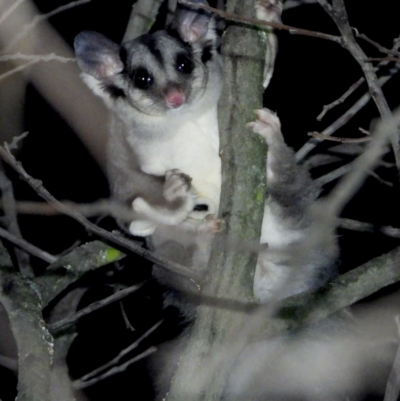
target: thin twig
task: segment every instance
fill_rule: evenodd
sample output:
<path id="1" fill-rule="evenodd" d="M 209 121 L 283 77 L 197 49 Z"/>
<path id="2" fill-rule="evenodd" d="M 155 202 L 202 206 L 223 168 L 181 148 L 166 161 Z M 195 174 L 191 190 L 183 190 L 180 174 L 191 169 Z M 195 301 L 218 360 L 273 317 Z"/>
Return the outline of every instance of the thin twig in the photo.
<path id="1" fill-rule="evenodd" d="M 371 135 L 369 131 L 361 127 L 357 128 L 359 129 L 359 131 L 369 136 Z"/>
<path id="2" fill-rule="evenodd" d="M 0 237 L 4 238 L 25 251 L 32 255 L 37 257 L 46 262 L 50 264 L 56 262 L 58 258 L 57 257 L 46 252 L 37 247 L 23 239 L 12 234 L 6 230 L 0 227 Z M 33 276 L 33 273 L 28 275 L 29 276 Z"/>
<path id="3" fill-rule="evenodd" d="M 396 63 L 400 63 L 400 57 L 388 56 L 384 57 L 369 57 L 365 60 L 369 62 L 372 61 L 388 62 L 391 61 Z"/>
<path id="4" fill-rule="evenodd" d="M 308 135 L 314 138 L 318 139 L 331 141 L 343 143 L 361 143 L 368 142 L 372 139 L 371 138 L 370 136 L 359 138 L 343 138 L 332 136 L 324 135 L 323 133 L 315 132 L 310 132 L 312 133 L 308 133 Z"/>
<path id="5" fill-rule="evenodd" d="M 133 209 L 114 201 L 106 199 L 104 199 L 88 204 L 80 204 L 68 201 L 61 201 L 59 202 L 67 208 L 74 210 L 83 216 L 87 217 L 100 216 L 111 216 L 125 223 L 131 222 L 134 216 Z M 64 214 L 64 212 L 52 204 L 44 202 L 18 201 L 15 206 L 18 213 L 23 214 L 34 214 L 46 216 L 51 216 Z M 2 200 L 0 198 L 0 210 L 3 206 Z"/>
<path id="6" fill-rule="evenodd" d="M 94 302 L 70 316 L 56 322 L 48 325 L 49 329 L 52 333 L 55 333 L 66 328 L 70 325 L 76 322 L 83 317 L 91 313 L 125 297 L 141 288 L 143 284 L 138 284 L 119 291 L 99 301 Z"/>
<path id="7" fill-rule="evenodd" d="M 357 29 L 353 27 L 354 28 L 352 28 L 356 36 L 357 37 L 364 40 L 378 49 L 380 52 L 399 57 L 400 55 L 400 54 L 397 50 L 391 49 L 386 48 L 377 42 L 374 41 L 368 37 L 364 34 L 360 34 Z"/>
<path id="8" fill-rule="evenodd" d="M 392 187 L 394 186 L 393 183 L 383 179 L 375 172 L 371 170 L 368 172 L 370 176 L 374 178 L 380 183 L 387 186 Z"/>
<path id="9" fill-rule="evenodd" d="M 21 30 L 18 35 L 16 35 L 10 43 L 5 47 L 4 52 L 6 52 L 13 48 L 18 42 L 22 39 L 37 26 L 40 22 L 48 19 L 53 16 L 57 14 L 65 11 L 77 6 L 90 2 L 92 0 L 78 0 L 59 7 L 45 14 L 40 15 L 36 15 L 30 23 L 25 25 Z"/>
<path id="10" fill-rule="evenodd" d="M 330 182 L 331 182 L 350 172 L 354 169 L 354 162 L 351 162 L 340 167 L 324 175 L 319 177 L 314 180 L 319 186 L 323 186 Z M 377 180 L 382 184 L 393 187 L 393 183 L 384 180 L 377 174 L 373 171 L 369 169 L 368 174 Z"/>
<path id="11" fill-rule="evenodd" d="M 16 54 L 0 55 L 0 62 L 9 61 L 21 60 L 36 61 L 46 61 L 44 62 L 53 61 L 57 61 L 66 63 L 67 62 L 74 62 L 77 60 L 74 58 L 63 57 L 53 53 L 42 55 L 30 55 L 18 53 L 14 53 Z"/>
<path id="12" fill-rule="evenodd" d="M 271 21 L 268 22 L 259 20 L 259 19 L 242 16 L 217 9 L 204 4 L 196 3 L 186 0 L 178 0 L 179 3 L 188 6 L 192 7 L 196 9 L 201 9 L 209 11 L 217 15 L 226 20 L 237 22 L 243 24 L 257 27 L 263 29 L 268 29 L 270 27 L 280 30 L 286 30 L 292 34 L 296 34 L 324 39 L 332 41 L 340 44 L 342 40 L 340 36 L 336 36 L 327 34 L 294 27 L 284 24 Z"/>
<path id="13" fill-rule="evenodd" d="M 348 163 L 324 175 L 319 177 L 314 180 L 319 186 L 323 186 L 330 182 L 331 182 L 337 179 L 351 171 L 354 168 L 353 163 Z"/>
<path id="14" fill-rule="evenodd" d="M 331 135 L 337 130 L 347 123 L 353 116 L 367 104 L 370 99 L 370 92 L 367 92 L 346 112 L 333 123 L 322 132 L 325 135 Z M 299 161 L 303 160 L 308 153 L 315 147 L 318 142 L 311 140 L 304 144 L 302 148 L 296 153 L 296 160 Z M 392 74 L 388 76 L 383 76 L 378 79 L 378 85 L 381 87 L 391 78 L 395 75 Z M 400 43 L 400 36 L 394 40 L 393 49 L 397 51 L 399 47 Z M 383 67 L 387 66 L 388 61 L 383 61 L 378 65 L 377 72 Z M 365 78 L 362 77 L 358 80 L 362 83 L 365 82 Z M 395 71 L 398 72 L 398 69 Z"/>
<path id="15" fill-rule="evenodd" d="M 121 359 L 130 352 L 139 346 L 141 342 L 151 335 L 162 323 L 164 321 L 159 321 L 149 329 L 141 336 L 135 341 L 127 347 L 120 352 L 117 356 L 105 364 L 80 378 L 79 381 L 82 382 L 86 382 L 92 378 L 96 376 L 101 372 L 108 369 L 114 365 L 118 364 Z"/>
<path id="16" fill-rule="evenodd" d="M 20 65 L 2 74 L 0 74 L 0 81 L 8 77 L 25 69 L 39 62 L 39 60 L 32 60 L 27 63 L 22 65 Z"/>
<path id="17" fill-rule="evenodd" d="M 367 92 L 359 99 L 340 117 L 336 120 L 328 127 L 321 132 L 321 134 L 326 135 L 331 135 L 343 126 L 367 104 L 371 97 L 370 92 Z M 296 161 L 298 162 L 304 159 L 307 155 L 307 154 L 313 150 L 318 142 L 314 140 L 310 140 L 303 145 L 296 153 Z M 378 85 L 382 86 L 393 76 L 384 76 L 378 79 Z"/>
<path id="18" fill-rule="evenodd" d="M 398 109 L 394 118 L 390 118 L 386 120 L 381 120 L 374 131 L 374 140 L 369 142 L 364 153 L 353 162 L 353 169 L 347 176 L 342 179 L 331 193 L 327 199 L 326 208 L 326 215 L 332 218 L 339 215 L 346 203 L 359 188 L 369 171 L 373 169 L 380 159 L 386 152 L 389 137 L 392 137 L 398 133 L 398 125 L 400 121 L 400 109 Z"/>
<path id="19" fill-rule="evenodd" d="M 18 370 L 18 362 L 16 359 L 2 355 L 0 353 L 0 366 L 2 366 L 8 369 L 14 371 L 12 372 L 17 372 Z"/>
<path id="20" fill-rule="evenodd" d="M 350 53 L 360 66 L 363 72 L 367 82 L 371 96 L 375 103 L 380 113 L 383 120 L 388 120 L 392 117 L 392 113 L 380 86 L 373 65 L 367 61 L 367 57 L 364 52 L 358 44 L 355 38 L 351 27 L 348 22 L 348 18 L 343 0 L 333 0 L 331 5 L 325 0 L 320 0 L 318 1 L 335 23 L 341 34 L 342 38 L 341 45 L 350 52 Z M 397 130 L 390 130 L 390 140 L 395 157 L 398 172 L 400 173 L 400 144 L 398 138 Z"/>
<path id="21" fill-rule="evenodd" d="M 85 217 L 102 216 L 111 216 L 123 222 L 131 222 L 134 216 L 132 209 L 124 205 L 108 199 L 104 199 L 88 204 L 81 204 L 69 201 L 57 201 L 65 207 L 71 209 Z M 16 204 L 16 209 L 19 214 L 34 214 L 46 216 L 51 216 L 65 214 L 65 212 L 51 203 L 43 202 L 19 201 Z M 217 240 L 220 247 L 229 248 L 243 251 L 257 253 L 259 250 L 259 243 L 253 243 L 240 240 L 221 238 Z M 0 198 L 0 210 L 2 207 L 2 202 Z M 188 228 L 182 228 L 185 232 Z"/>
<path id="22" fill-rule="evenodd" d="M 155 347 L 150 347 L 145 351 L 141 353 L 135 357 L 129 360 L 123 364 L 119 366 L 114 367 L 103 374 L 91 380 L 85 381 L 79 380 L 73 381 L 73 388 L 77 390 L 89 387 L 111 376 L 122 372 L 126 370 L 128 366 L 150 355 L 155 352 L 156 352 L 157 348 Z"/>
<path id="23" fill-rule="evenodd" d="M 14 4 L 7 9 L 0 17 L 0 24 L 4 22 L 18 7 L 21 4 L 27 0 L 16 0 Z"/>
<path id="24" fill-rule="evenodd" d="M 8 149 L 0 146 L 0 157 L 19 173 L 20 177 L 30 185 L 34 189 L 37 194 L 51 204 L 51 205 L 77 221 L 82 225 L 90 232 L 93 233 L 117 246 L 140 255 L 146 259 L 163 267 L 170 271 L 181 275 L 197 282 L 202 278 L 202 273 L 198 271 L 166 259 L 152 252 L 141 247 L 117 233 L 111 233 L 97 226 L 89 221 L 79 213 L 61 203 L 46 190 L 40 181 L 30 176 L 24 169 L 21 163 L 17 161 Z"/>
<path id="25" fill-rule="evenodd" d="M 365 78 L 361 77 L 358 81 L 353 84 L 343 95 L 336 100 L 331 103 L 327 105 L 324 105 L 323 108 L 322 112 L 316 117 L 317 121 L 321 121 L 322 119 L 328 111 L 341 104 L 357 89 L 360 87 L 363 82 L 365 82 Z"/>

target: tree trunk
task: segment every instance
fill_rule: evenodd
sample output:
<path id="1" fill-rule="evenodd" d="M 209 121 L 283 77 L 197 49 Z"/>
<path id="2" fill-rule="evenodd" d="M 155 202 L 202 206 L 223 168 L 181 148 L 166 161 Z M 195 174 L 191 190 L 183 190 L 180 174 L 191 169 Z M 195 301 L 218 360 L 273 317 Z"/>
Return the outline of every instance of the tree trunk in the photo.
<path id="1" fill-rule="evenodd" d="M 252 285 L 257 255 L 251 252 L 235 251 L 232 246 L 219 246 L 221 237 L 226 245 L 237 241 L 258 245 L 263 214 L 265 187 L 265 144 L 245 127 L 246 123 L 254 119 L 253 110 L 262 106 L 262 86 L 263 56 L 257 31 L 248 27 L 230 26 L 223 37 L 222 50 L 224 59 L 225 83 L 219 109 L 219 117 L 221 141 L 222 173 L 223 183 L 220 216 L 225 221 L 225 230 L 214 243 L 202 290 L 202 295 L 246 303 L 252 300 Z M 231 367 L 245 344 L 245 336 L 241 335 L 246 315 L 234 308 L 229 309 L 219 309 L 214 306 L 201 304 L 186 349 L 175 374 L 167 401 L 190 400 L 221 400 Z M 227 2 L 227 11 L 242 15 L 254 16 L 254 1 L 245 2 L 238 0 L 232 0 Z"/>

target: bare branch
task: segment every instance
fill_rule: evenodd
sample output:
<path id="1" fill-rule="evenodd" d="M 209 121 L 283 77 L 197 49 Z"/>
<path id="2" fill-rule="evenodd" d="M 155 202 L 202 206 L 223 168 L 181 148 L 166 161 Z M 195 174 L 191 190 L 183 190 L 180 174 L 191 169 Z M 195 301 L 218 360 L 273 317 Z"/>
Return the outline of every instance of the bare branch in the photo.
<path id="1" fill-rule="evenodd" d="M 368 172 L 373 169 L 383 155 L 385 154 L 388 140 L 398 134 L 398 127 L 400 120 L 400 109 L 395 112 L 395 117 L 383 120 L 378 123 L 373 135 L 373 140 L 369 142 L 364 153 L 353 162 L 353 170 L 344 179 L 340 181 L 327 200 L 326 207 L 326 213 L 332 217 L 338 216 L 346 203 L 359 188 Z"/>
<path id="2" fill-rule="evenodd" d="M 371 260 L 353 270 L 338 277 L 326 286 L 315 293 L 304 293 L 288 298 L 283 302 L 282 307 L 277 317 L 266 319 L 263 322 L 261 330 L 255 331 L 253 341 L 258 341 L 276 336 L 281 335 L 287 331 L 301 326 L 311 324 L 321 320 L 363 299 L 385 287 L 397 282 L 400 280 L 400 248 L 398 247 L 388 253 Z M 261 310 L 260 312 L 263 317 L 267 314 Z"/>
<path id="3" fill-rule="evenodd" d="M 93 233 L 120 247 L 137 254 L 152 262 L 156 263 L 170 271 L 188 278 L 192 280 L 199 281 L 202 275 L 200 272 L 182 265 L 165 259 L 157 255 L 152 252 L 141 247 L 117 233 L 111 233 L 97 226 L 89 221 L 79 213 L 63 204 L 56 199 L 45 189 L 40 181 L 31 177 L 23 168 L 21 163 L 17 162 L 11 152 L 0 146 L 0 157 L 18 172 L 21 178 L 25 181 L 34 189 L 37 194 L 51 204 L 51 205 L 77 221 L 85 227 L 88 231 Z"/>
<path id="4" fill-rule="evenodd" d="M 116 301 L 120 300 L 125 297 L 141 288 L 143 284 L 138 284 L 119 291 L 99 301 L 94 302 L 88 306 L 82 309 L 70 316 L 49 325 L 49 330 L 53 333 L 63 330 L 83 317 Z"/>
<path id="5" fill-rule="evenodd" d="M 371 170 L 368 172 L 370 176 L 374 178 L 381 184 L 391 187 L 395 186 L 394 185 L 393 183 L 383 179 L 378 174 Z"/>
<path id="6" fill-rule="evenodd" d="M 369 136 L 372 135 L 369 133 L 371 132 L 361 127 L 357 128 L 359 129 L 359 131 Z"/>
<path id="7" fill-rule="evenodd" d="M 85 375 L 78 380 L 73 383 L 75 388 L 80 388 L 85 387 L 91 383 L 90 379 L 96 376 L 103 371 L 110 368 L 114 365 L 118 364 L 121 359 L 126 355 L 139 346 L 141 342 L 149 336 L 161 325 L 162 321 L 160 321 L 154 325 L 135 341 L 130 345 L 124 349 L 114 358 L 102 366 Z"/>
<path id="8" fill-rule="evenodd" d="M 20 65 L 2 74 L 0 74 L 0 81 L 8 77 L 25 69 L 39 62 L 39 60 L 32 60 L 27 63 Z"/>
<path id="9" fill-rule="evenodd" d="M 327 105 L 324 105 L 323 108 L 322 112 L 317 116 L 317 120 L 321 122 L 322 119 L 328 111 L 341 104 L 357 89 L 360 87 L 363 82 L 365 82 L 365 78 L 361 77 L 358 81 L 353 84 L 342 96 L 333 102 Z"/>
<path id="10" fill-rule="evenodd" d="M 54 263 L 58 258 L 44 251 L 23 239 L 14 235 L 0 227 L 0 237 L 4 238 L 20 248 L 34 256 L 35 256 L 48 263 Z M 30 271 L 30 274 L 23 274 L 32 278 L 34 273 Z"/>
<path id="11" fill-rule="evenodd" d="M 18 370 L 18 362 L 16 359 L 4 356 L 5 355 L 0 355 L 0 366 L 6 367 L 6 368 L 15 372 L 19 371 Z"/>
<path id="12" fill-rule="evenodd" d="M 308 134 L 308 135 L 314 138 L 324 140 L 343 143 L 362 143 L 371 141 L 371 137 L 370 136 L 359 138 L 343 138 L 325 135 L 321 133 L 317 132 L 312 132 Z"/>
<path id="13" fill-rule="evenodd" d="M 227 12 L 211 7 L 207 5 L 196 3 L 186 0 L 178 0 L 179 3 L 192 7 L 196 9 L 203 9 L 211 12 L 217 15 L 226 20 L 237 22 L 242 24 L 251 26 L 255 26 L 259 28 L 268 30 L 270 26 L 271 27 L 280 30 L 287 30 L 292 34 L 296 34 L 324 39 L 332 41 L 337 43 L 341 43 L 341 37 L 327 34 L 294 27 L 273 21 L 262 21 L 256 18 L 252 18 L 239 15 Z"/>
<path id="14" fill-rule="evenodd" d="M 111 216 L 122 222 L 130 223 L 134 215 L 132 209 L 124 205 L 108 199 L 104 199 L 88 204 L 81 204 L 69 201 L 58 201 L 66 208 L 71 209 L 85 217 L 104 216 Z M 62 210 L 49 203 L 43 202 L 19 201 L 15 204 L 17 212 L 21 214 L 34 214 L 46 216 L 51 216 L 65 214 Z M 243 241 L 243 239 L 228 238 L 218 238 L 218 247 L 225 249 L 234 249 L 238 251 L 258 253 L 259 249 L 259 242 Z M 176 230 L 181 230 L 186 233 L 189 228 L 175 227 Z M 0 210 L 2 207 L 2 202 L 0 198 Z"/>
<path id="15" fill-rule="evenodd" d="M 400 63 L 400 57 L 388 56 L 384 57 L 369 57 L 365 60 L 368 61 L 374 61 L 387 62 L 392 61 L 396 63 Z"/>
<path id="16" fill-rule="evenodd" d="M 326 129 L 322 133 L 325 135 L 330 135 L 347 123 L 353 116 L 367 104 L 370 99 L 370 92 L 367 92 L 346 112 Z M 330 105 L 326 106 L 328 110 L 325 110 L 316 118 L 321 120 L 325 113 L 337 105 L 342 103 L 345 99 L 365 81 L 365 77 L 361 77 L 356 83 L 352 85 L 350 89 L 336 101 L 332 103 L 332 108 Z M 309 141 L 296 153 L 296 160 L 300 161 L 314 148 L 318 142 L 313 141 Z M 394 74 L 387 76 L 383 76 L 378 79 L 378 84 L 381 88 Z M 392 48 L 394 51 L 398 51 L 400 40 L 400 38 L 396 38 Z M 378 65 L 377 71 L 388 64 L 387 59 Z"/>
<path id="17" fill-rule="evenodd" d="M 48 13 L 34 16 L 31 22 L 23 26 L 19 33 L 11 40 L 5 48 L 4 51 L 7 52 L 10 50 L 22 39 L 30 32 L 41 22 L 57 14 L 70 9 L 77 6 L 90 2 L 92 0 L 77 0 L 62 6 L 61 6 L 54 10 Z"/>
<path id="18" fill-rule="evenodd" d="M 334 21 L 338 28 L 342 36 L 342 46 L 349 51 L 358 63 L 363 71 L 368 85 L 370 94 L 376 105 L 383 119 L 386 120 L 391 118 L 392 114 L 377 79 L 373 65 L 367 61 L 367 57 L 354 38 L 353 32 L 348 22 L 348 18 L 343 0 L 333 0 L 332 6 L 325 0 L 318 0 L 321 5 Z M 397 171 L 400 172 L 400 145 L 399 136 L 397 130 L 390 130 L 390 140 L 396 160 Z"/>
<path id="19" fill-rule="evenodd" d="M 72 209 L 83 216 L 87 217 L 100 216 L 111 216 L 123 222 L 127 223 L 131 222 L 134 216 L 132 209 L 124 205 L 114 201 L 106 199 L 101 200 L 88 204 L 79 204 L 74 202 L 66 201 L 59 202 L 68 209 Z M 17 212 L 21 214 L 33 214 L 49 216 L 64 214 L 63 211 L 51 204 L 43 202 L 17 201 L 15 205 Z M 0 198 L 0 208 L 4 207 L 1 199 Z"/>
<path id="20" fill-rule="evenodd" d="M 354 168 L 353 163 L 348 163 L 330 172 L 315 179 L 315 181 L 318 185 L 323 186 L 330 182 L 331 182 L 350 172 Z"/>
<path id="21" fill-rule="evenodd" d="M 354 162 L 351 162 L 340 167 L 326 174 L 319 177 L 314 180 L 319 186 L 323 186 L 330 182 L 331 182 L 346 174 L 350 172 L 354 169 Z M 388 186 L 393 187 L 393 183 L 384 180 L 380 177 L 373 171 L 369 169 L 368 174 L 379 181 L 380 183 Z"/>
<path id="22" fill-rule="evenodd" d="M 367 104 L 371 96 L 369 92 L 367 92 L 357 101 L 340 117 L 336 120 L 328 127 L 320 133 L 326 136 L 331 135 L 344 125 L 360 110 Z M 306 157 L 308 153 L 312 151 L 319 142 L 312 140 L 306 143 L 297 151 L 296 156 L 296 161 L 298 162 L 302 160 Z M 393 76 L 386 76 L 379 78 L 378 83 L 381 87 Z"/>
<path id="23" fill-rule="evenodd" d="M 18 53 L 14 53 L 16 54 L 2 55 L 0 57 L 0 62 L 18 60 L 23 60 L 39 62 L 40 61 L 48 62 L 49 61 L 70 62 L 74 62 L 77 60 L 74 58 L 70 58 L 59 56 L 54 53 L 43 55 L 30 55 Z"/>
<path id="24" fill-rule="evenodd" d="M 383 46 L 377 42 L 372 40 L 364 34 L 360 34 L 357 29 L 353 27 L 354 28 L 352 28 L 355 33 L 356 37 L 360 38 L 364 40 L 378 49 L 380 52 L 399 57 L 400 55 L 400 53 L 396 50 L 392 49 L 388 49 Z"/>
<path id="25" fill-rule="evenodd" d="M 119 366 L 114 367 L 109 370 L 103 374 L 102 374 L 97 377 L 90 380 L 85 381 L 79 380 L 73 382 L 73 387 L 76 389 L 81 389 L 86 388 L 95 384 L 115 374 L 121 373 L 121 372 L 125 371 L 128 366 L 150 355 L 156 351 L 156 347 L 150 347 L 150 348 L 131 359 Z"/>
<path id="26" fill-rule="evenodd" d="M 26 0 L 16 0 L 0 17 L 0 24 L 4 22 L 18 7 L 18 6 Z"/>
<path id="27" fill-rule="evenodd" d="M 33 62 L 29 69 L 25 69 L 26 73 L 24 77 L 32 82 L 41 94 L 61 115 L 80 137 L 83 142 L 100 166 L 104 168 L 106 157 L 107 123 L 108 115 L 100 99 L 96 99 L 90 91 L 82 83 L 79 77 L 79 70 L 76 63 L 37 63 Z M 39 48 L 43 55 L 54 53 L 69 58 L 74 58 L 70 48 L 55 30 L 50 25 L 47 21 L 42 21 L 26 38 L 13 48 L 11 52 L 19 52 L 23 54 L 37 54 Z M 38 14 L 32 2 L 26 1 L 21 5 L 18 13 L 13 13 L 6 23 L 0 25 L 0 39 L 3 47 L 7 47 L 14 39 Z M 12 0 L 1 0 L 0 10 L 10 6 L 16 1 Z M 26 68 L 18 65 L 19 61 L 13 61 L 20 70 Z M 68 91 L 59 90 L 67 87 Z M 75 101 L 80 98 L 80 102 Z"/>

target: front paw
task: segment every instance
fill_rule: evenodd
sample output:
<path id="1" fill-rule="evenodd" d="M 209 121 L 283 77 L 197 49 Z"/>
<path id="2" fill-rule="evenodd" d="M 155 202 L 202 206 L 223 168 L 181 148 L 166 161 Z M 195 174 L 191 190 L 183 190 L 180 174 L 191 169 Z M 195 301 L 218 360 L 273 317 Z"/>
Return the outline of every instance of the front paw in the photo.
<path id="1" fill-rule="evenodd" d="M 277 134 L 280 136 L 281 127 L 279 118 L 275 113 L 265 107 L 264 109 L 254 110 L 258 118 L 256 121 L 248 123 L 247 126 L 252 128 L 254 132 L 262 136 L 266 141 L 268 145 L 277 139 Z"/>
<path id="2" fill-rule="evenodd" d="M 183 173 L 178 169 L 167 170 L 165 176 L 165 182 L 163 192 L 164 198 L 169 202 L 173 202 L 179 199 L 186 198 L 194 198 L 195 192 L 191 185 L 192 178 L 187 175 Z"/>

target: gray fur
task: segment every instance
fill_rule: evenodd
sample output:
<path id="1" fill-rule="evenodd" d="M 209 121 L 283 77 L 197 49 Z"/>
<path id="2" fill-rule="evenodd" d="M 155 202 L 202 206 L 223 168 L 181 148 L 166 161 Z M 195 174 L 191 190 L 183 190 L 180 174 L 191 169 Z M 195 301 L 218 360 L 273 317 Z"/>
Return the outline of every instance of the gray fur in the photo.
<path id="1" fill-rule="evenodd" d="M 222 84 L 221 60 L 215 48 L 217 41 L 213 21 L 210 15 L 188 9 L 180 9 L 174 21 L 172 30 L 142 36 L 119 46 L 97 33 L 85 32 L 78 35 L 75 45 L 78 62 L 83 72 L 83 78 L 96 95 L 101 96 L 113 113 L 109 144 L 108 171 L 112 194 L 116 199 L 131 204 L 136 215 L 130 226 L 130 232 L 135 235 L 152 236 L 148 243 L 156 250 L 177 261 L 202 268 L 207 262 L 213 224 L 203 223 L 206 215 L 217 216 L 221 184 L 217 106 Z M 255 276 L 254 289 L 256 297 L 261 303 L 318 287 L 330 278 L 337 247 L 333 233 L 319 224 L 317 195 L 318 190 L 303 167 L 296 165 L 293 152 L 285 145 L 280 129 L 279 119 L 272 113 L 265 109 L 258 112 L 259 119 L 249 125 L 265 138 L 268 145 L 267 174 L 269 197 L 265 206 L 261 243 L 267 245 L 260 253 Z M 182 252 L 171 252 L 166 244 L 173 240 L 183 248 Z M 186 255 L 189 249 L 191 258 Z"/>
<path id="2" fill-rule="evenodd" d="M 130 226 L 131 234 L 143 236 L 153 234 L 159 225 L 178 225 L 189 218 L 199 221 L 209 214 L 216 215 L 218 209 L 221 179 L 217 117 L 217 104 L 222 84 L 221 61 L 216 49 L 216 36 L 212 16 L 183 8 L 178 10 L 172 30 L 142 36 L 119 46 L 96 32 L 83 32 L 76 37 L 75 46 L 78 63 L 83 72 L 83 79 L 96 95 L 100 96 L 113 113 L 108 148 L 108 174 L 113 196 L 120 201 L 132 203 L 133 209 L 137 216 Z"/>
<path id="3" fill-rule="evenodd" d="M 296 164 L 294 152 L 285 144 L 280 128 L 280 122 L 277 116 L 267 109 L 257 111 L 258 118 L 255 122 L 249 123 L 253 130 L 264 138 L 268 146 L 267 163 L 267 180 L 268 196 L 265 207 L 261 238 L 261 244 L 267 244 L 260 252 L 255 274 L 254 291 L 257 300 L 262 303 L 283 298 L 305 291 L 315 289 L 327 282 L 334 273 L 337 254 L 337 242 L 332 227 L 324 226 L 318 198 L 319 189 L 310 177 L 306 168 Z"/>

